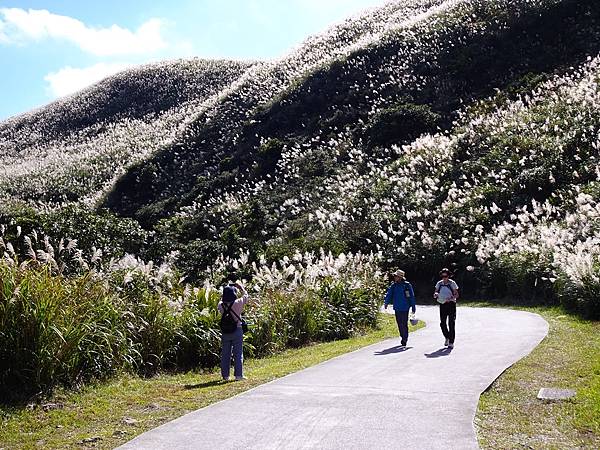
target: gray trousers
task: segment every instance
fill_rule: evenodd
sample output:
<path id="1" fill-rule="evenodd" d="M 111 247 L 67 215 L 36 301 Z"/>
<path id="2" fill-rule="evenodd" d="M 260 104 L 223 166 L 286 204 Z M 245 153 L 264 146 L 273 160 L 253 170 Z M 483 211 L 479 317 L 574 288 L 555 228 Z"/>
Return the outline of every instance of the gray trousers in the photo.
<path id="1" fill-rule="evenodd" d="M 229 378 L 230 374 L 231 358 L 233 349 L 234 365 L 234 376 L 239 377 L 243 377 L 243 333 L 241 328 L 238 328 L 234 333 L 226 334 L 222 334 L 221 370 L 221 374 L 223 378 Z"/>

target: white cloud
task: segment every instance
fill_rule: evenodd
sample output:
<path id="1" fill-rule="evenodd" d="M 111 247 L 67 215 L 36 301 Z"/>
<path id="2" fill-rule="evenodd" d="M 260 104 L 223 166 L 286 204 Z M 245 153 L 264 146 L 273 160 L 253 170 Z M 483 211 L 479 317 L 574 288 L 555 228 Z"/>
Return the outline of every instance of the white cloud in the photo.
<path id="1" fill-rule="evenodd" d="M 73 68 L 69 66 L 62 68 L 56 72 L 50 73 L 43 78 L 48 84 L 48 91 L 54 97 L 61 97 L 71 94 L 91 85 L 107 77 L 123 70 L 131 66 L 130 64 L 122 63 L 99 63 L 92 66 L 84 68 Z"/>
<path id="2" fill-rule="evenodd" d="M 114 25 L 107 28 L 97 28 L 91 27 L 72 17 L 53 14 L 46 10 L 26 10 L 19 8 L 0 8 L 0 42 L 23 43 L 48 39 L 62 40 L 73 43 L 86 52 L 99 56 L 129 55 L 140 54 L 151 54 L 166 48 L 167 44 L 164 40 L 162 34 L 163 22 L 159 19 L 151 19 L 142 24 L 137 30 L 133 31 Z"/>
<path id="3" fill-rule="evenodd" d="M 4 44 L 9 43 L 9 39 L 7 35 L 4 32 L 5 24 L 0 19 L 0 44 Z"/>

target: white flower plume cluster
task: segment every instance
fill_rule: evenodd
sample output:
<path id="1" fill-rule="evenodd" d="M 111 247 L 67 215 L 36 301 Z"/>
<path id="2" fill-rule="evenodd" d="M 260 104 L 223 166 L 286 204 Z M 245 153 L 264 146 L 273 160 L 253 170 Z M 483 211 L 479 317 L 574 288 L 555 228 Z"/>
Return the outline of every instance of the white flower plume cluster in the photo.
<path id="1" fill-rule="evenodd" d="M 378 268 L 380 255 L 371 254 L 365 255 L 359 253 L 355 254 L 341 254 L 337 256 L 322 251 L 318 255 L 311 252 L 294 254 L 291 258 L 285 257 L 277 263 L 273 263 L 270 267 L 263 261 L 257 265 L 254 261 L 252 265 L 253 271 L 253 284 L 256 290 L 261 291 L 268 289 L 275 289 L 292 291 L 302 287 L 318 290 L 324 280 L 337 280 L 342 279 L 353 289 L 357 289 L 372 285 L 374 279 L 380 278 L 381 274 Z"/>
<path id="2" fill-rule="evenodd" d="M 507 222 L 497 226 L 485 238 L 479 246 L 477 253 L 480 264 L 507 256 L 515 258 L 525 257 L 530 261 L 536 262 L 540 270 L 546 273 L 549 280 L 553 281 L 562 276 L 581 287 L 593 280 L 600 286 L 600 203 L 587 194 L 579 192 L 576 197 L 575 208 L 563 216 L 558 215 L 549 201 L 542 204 L 534 202 L 530 208 L 524 207 L 511 223 Z"/>
<path id="3" fill-rule="evenodd" d="M 244 205 L 247 200 L 266 192 L 293 191 L 295 195 L 276 207 L 281 219 L 281 233 L 285 233 L 286 221 L 306 214 L 324 230 L 333 228 L 341 223 L 388 216 L 394 214 L 410 220 L 392 225 L 381 224 L 381 237 L 396 241 L 400 230 L 411 233 L 407 238 L 409 242 L 415 239 L 434 245 L 435 239 L 422 231 L 429 216 L 435 216 L 437 208 L 425 209 L 445 173 L 453 166 L 454 148 L 460 136 L 426 136 L 407 148 L 391 148 L 375 159 L 352 140 L 350 130 L 339 129 L 336 136 L 317 134 L 291 146 L 285 146 L 275 172 L 259 180 L 246 180 L 247 174 L 241 174 L 237 183 L 226 192 L 216 192 L 213 197 L 181 208 L 180 216 L 204 215 L 209 222 L 227 209 Z M 365 99 L 371 106 L 371 116 L 386 107 L 386 97 L 381 93 L 390 85 L 416 88 L 425 80 L 413 71 L 423 60 L 434 67 L 441 50 L 460 44 L 463 39 L 485 33 L 484 15 L 502 19 L 501 11 L 534 8 L 555 4 L 557 0 L 517 1 L 494 2 L 472 1 L 425 2 L 418 6 L 410 2 L 394 2 L 363 20 L 370 32 L 357 41 L 349 40 L 345 27 L 336 28 L 320 39 L 329 44 L 336 43 L 329 52 L 319 53 L 321 63 L 343 54 L 352 69 L 366 68 L 365 59 L 357 49 L 385 45 L 391 41 L 400 42 L 398 54 L 391 57 L 369 74 L 371 94 Z M 301 175 L 302 168 L 313 154 L 324 154 L 333 159 L 335 171 L 324 183 L 320 178 L 314 185 Z M 317 51 L 316 43 L 309 41 L 309 45 L 290 56 L 285 72 L 299 74 L 297 65 L 303 70 L 312 67 L 307 55 Z M 245 89 L 238 95 L 253 105 L 265 101 L 277 91 L 262 85 L 250 91 Z M 374 198 L 369 195 L 376 184 L 397 188 L 393 198 Z M 406 195 L 418 203 L 398 212 L 399 199 Z M 233 85 L 242 89 L 248 81 L 249 71 Z M 409 161 L 407 165 L 389 163 L 399 158 Z M 250 69 L 258 73 L 264 71 L 266 66 L 258 65 Z M 224 101 L 220 109 L 233 108 L 233 102 Z M 241 120 L 247 119 L 248 110 L 239 110 Z M 408 227 L 409 223 L 419 232 L 417 237 Z M 251 99 L 252 95 L 266 95 L 265 99 Z M 500 212 L 497 205 L 490 205 L 491 211 Z M 219 123 L 230 125 L 232 121 L 219 119 Z M 449 36 L 458 36 L 458 42 L 449 41 Z M 262 143 L 268 142 L 269 136 L 260 136 Z M 372 19 L 385 26 L 373 27 Z M 424 180 L 419 177 L 421 172 L 430 174 Z M 351 23 L 356 27 L 363 25 L 361 21 Z M 339 48 L 339 41 L 349 44 Z M 228 120 L 235 114 L 227 113 Z M 455 186 L 457 192 L 464 186 Z"/>
<path id="4" fill-rule="evenodd" d="M 351 289 L 357 289 L 369 286 L 382 275 L 379 269 L 381 254 L 343 253 L 335 256 L 331 253 L 321 250 L 318 254 L 311 252 L 297 252 L 291 257 L 286 256 L 269 266 L 263 256 L 257 261 L 250 261 L 248 252 L 243 252 L 236 258 L 222 256 L 206 271 L 214 278 L 221 278 L 231 269 L 239 270 L 250 269 L 252 287 L 256 292 L 275 291 L 293 291 L 299 288 L 318 290 L 325 281 L 342 279 Z"/>
<path id="5" fill-rule="evenodd" d="M 124 72 L 79 95 L 55 103 L 49 107 L 8 121 L 0 125 L 0 160 L 4 169 L 0 176 L 0 197 L 22 199 L 33 202 L 59 203 L 73 201 L 95 202 L 127 168 L 165 148 L 172 147 L 201 135 L 205 123 L 212 123 L 223 136 L 235 137 L 243 123 L 251 118 L 256 108 L 277 100 L 307 75 L 326 65 L 352 56 L 356 65 L 364 64 L 364 58 L 357 56 L 359 50 L 385 45 L 391 40 L 403 40 L 404 44 L 397 55 L 371 75 L 372 93 L 368 98 L 375 114 L 384 104 L 386 98 L 379 93 L 390 85 L 409 85 L 415 88 L 422 82 L 412 69 L 417 62 L 424 61 L 434 65 L 439 48 L 448 48 L 460 42 L 447 42 L 447 36 L 439 31 L 445 27 L 462 27 L 467 34 L 483 33 L 483 26 L 474 11 L 481 7 L 481 0 L 440 0 L 418 1 L 392 1 L 383 7 L 366 12 L 308 40 L 287 56 L 275 61 L 250 63 L 199 61 L 179 62 L 171 66 L 167 63 Z M 141 117 L 112 117 L 67 133 L 56 127 L 62 116 L 73 116 L 72 127 L 76 117 L 96 112 L 100 105 L 111 100 L 110 96 L 122 95 L 115 86 L 138 84 L 150 87 L 147 91 L 158 98 L 176 95 L 160 82 L 172 76 L 174 71 L 179 78 L 189 77 L 183 103 L 162 112 Z M 558 0 L 504 0 L 487 7 L 500 11 L 511 6 L 528 7 L 554 3 Z M 340 141 L 344 136 L 344 130 L 340 130 Z M 322 144 L 316 135 L 316 145 Z M 382 73 L 388 81 L 382 82 Z"/>
<path id="6" fill-rule="evenodd" d="M 54 275 L 64 275 L 85 274 L 114 287 L 119 291 L 132 286 L 137 282 L 141 282 L 145 289 L 149 289 L 158 294 L 167 301 L 175 314 L 180 313 L 186 304 L 190 304 L 200 295 L 210 295 L 210 288 L 206 292 L 185 282 L 185 278 L 180 276 L 169 260 L 157 265 L 151 261 L 147 262 L 133 255 L 127 254 L 121 258 L 105 260 L 101 249 L 93 248 L 87 253 L 77 247 L 77 241 L 72 239 L 61 239 L 55 242 L 49 237 L 34 231 L 28 234 L 21 234 L 21 226 L 16 226 L 11 234 L 18 239 L 10 243 L 5 233 L 11 228 L 0 224 L 0 263 L 26 270 L 36 267 L 49 269 Z M 205 290 L 211 286 L 206 285 Z"/>
<path id="7" fill-rule="evenodd" d="M 114 76 L 83 92 L 31 113 L 16 117 L 0 124 L 0 197 L 21 199 L 36 204 L 43 202 L 53 204 L 71 201 L 95 202 L 131 165 L 144 160 L 158 151 L 200 133 L 204 123 L 220 119 L 223 134 L 234 132 L 258 105 L 268 103 L 289 88 L 301 77 L 318 67 L 347 55 L 352 51 L 375 41 L 392 27 L 401 24 L 434 6 L 444 4 L 442 0 L 392 2 L 384 7 L 354 18 L 310 39 L 281 60 L 256 63 L 194 60 L 155 64 L 130 70 Z M 114 96 L 127 96 L 120 89 L 134 85 L 144 86 L 151 97 L 181 97 L 181 101 L 168 110 L 139 117 L 101 117 L 89 126 L 77 127 L 78 119 L 99 111 L 103 103 L 110 103 Z M 188 80 L 173 93 L 164 82 L 174 77 Z M 71 118 L 66 130 L 61 130 L 60 122 L 66 116 Z M 120 101 L 127 105 L 127 97 Z"/>
<path id="8" fill-rule="evenodd" d="M 56 273 L 63 273 L 81 270 L 94 270 L 100 267 L 102 262 L 102 253 L 100 249 L 92 248 L 89 254 L 85 255 L 83 251 L 77 248 L 77 240 L 62 238 L 54 243 L 47 235 L 41 234 L 34 230 L 30 234 L 23 235 L 20 225 L 15 227 L 15 235 L 19 242 L 11 242 L 5 234 L 9 229 L 3 223 L 0 227 L 0 261 L 10 265 L 20 265 L 24 267 L 31 264 L 38 264 L 50 267 Z"/>
<path id="9" fill-rule="evenodd" d="M 525 189 L 544 164 L 550 164 L 546 181 L 551 190 L 557 178 L 569 177 L 575 185 L 583 185 L 596 178 L 599 169 L 600 91 L 597 80 L 600 75 L 600 58 L 591 58 L 583 67 L 544 83 L 532 93 L 486 114 L 464 114 L 452 134 L 426 135 L 407 146 L 387 148 L 377 159 L 351 144 L 349 133 L 340 132 L 337 138 L 325 140 L 317 135 L 310 142 L 285 149 L 272 178 L 239 187 L 238 192 L 211 198 L 208 203 L 185 209 L 183 215 L 211 211 L 216 215 L 234 205 L 242 206 L 248 199 L 263 193 L 289 190 L 295 194 L 279 205 L 275 203 L 273 213 L 281 218 L 280 239 L 285 239 L 287 223 L 305 214 L 315 228 L 326 234 L 349 222 L 374 222 L 378 228 L 377 250 L 418 253 L 427 258 L 428 251 L 440 248 L 468 255 L 473 253 L 484 238 L 485 222 L 500 222 L 511 212 L 509 223 L 516 226 L 527 217 L 528 206 L 510 198 L 515 191 Z M 300 171 L 311 153 L 324 150 L 336 160 L 337 171 L 326 179 L 312 184 L 301 178 Z M 565 217 L 574 193 L 555 192 L 551 200 L 533 210 L 549 211 L 556 218 Z M 494 149 L 509 150 L 501 156 L 479 157 L 468 149 Z M 492 190 L 509 199 L 501 208 L 495 201 L 486 202 L 486 194 Z M 456 166 L 457 155 L 466 151 L 466 161 L 463 166 Z M 454 181 L 450 181 L 450 173 L 456 170 L 463 173 Z M 542 189 L 536 186 L 533 194 Z"/>

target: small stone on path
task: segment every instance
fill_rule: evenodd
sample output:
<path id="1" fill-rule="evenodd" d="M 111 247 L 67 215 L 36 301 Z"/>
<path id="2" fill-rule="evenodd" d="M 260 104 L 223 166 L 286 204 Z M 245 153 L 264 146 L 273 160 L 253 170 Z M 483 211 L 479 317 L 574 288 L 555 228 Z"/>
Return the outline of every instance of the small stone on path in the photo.
<path id="1" fill-rule="evenodd" d="M 571 398 L 576 395 L 576 391 L 569 389 L 545 388 L 541 388 L 537 396 L 537 398 L 541 400 L 556 401 L 566 400 Z"/>

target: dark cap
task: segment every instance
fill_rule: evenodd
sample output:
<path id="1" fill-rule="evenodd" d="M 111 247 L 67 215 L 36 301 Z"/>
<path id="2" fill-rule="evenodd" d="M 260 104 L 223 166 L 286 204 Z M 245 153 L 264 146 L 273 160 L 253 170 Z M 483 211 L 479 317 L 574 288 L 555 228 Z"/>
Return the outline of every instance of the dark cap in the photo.
<path id="1" fill-rule="evenodd" d="M 223 289 L 222 300 L 223 302 L 228 303 L 234 303 L 237 298 L 236 291 L 235 287 L 231 286 L 225 286 Z"/>

